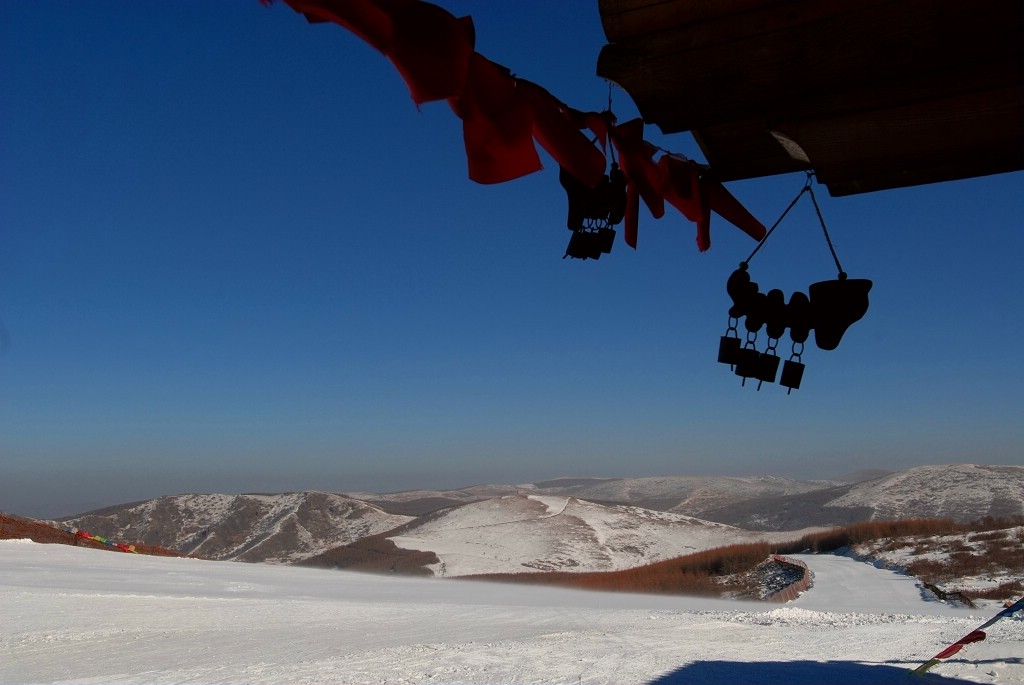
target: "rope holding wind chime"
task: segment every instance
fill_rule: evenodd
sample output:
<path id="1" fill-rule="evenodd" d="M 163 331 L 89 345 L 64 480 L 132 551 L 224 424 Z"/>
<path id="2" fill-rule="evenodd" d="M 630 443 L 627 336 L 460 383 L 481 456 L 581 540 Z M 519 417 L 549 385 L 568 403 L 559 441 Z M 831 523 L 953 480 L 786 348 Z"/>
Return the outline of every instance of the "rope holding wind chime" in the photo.
<path id="1" fill-rule="evenodd" d="M 869 307 L 868 295 L 873 283 L 867 279 L 849 279 L 839 261 L 813 191 L 813 172 L 808 172 L 805 185 L 745 261 L 729 277 L 725 288 L 732 300 L 726 333 L 720 340 L 718 361 L 729 365 L 745 386 L 747 378 L 758 380 L 757 389 L 764 383 L 775 383 L 781 359 L 777 352 L 779 340 L 788 328 L 792 345 L 790 357 L 783 363 L 779 384 L 787 388 L 787 394 L 800 387 L 805 366 L 802 361 L 804 345 L 813 329 L 816 346 L 824 350 L 835 350 L 848 327 L 863 317 Z M 838 272 L 837 279 L 818 282 L 809 286 L 808 294 L 794 292 L 787 303 L 782 291 L 775 288 L 763 294 L 748 273 L 748 264 L 782 220 L 806 192 L 810 196 Z M 768 339 L 764 351 L 757 350 L 757 335 L 764 326 Z M 744 317 L 745 341 L 739 337 L 739 320 Z"/>

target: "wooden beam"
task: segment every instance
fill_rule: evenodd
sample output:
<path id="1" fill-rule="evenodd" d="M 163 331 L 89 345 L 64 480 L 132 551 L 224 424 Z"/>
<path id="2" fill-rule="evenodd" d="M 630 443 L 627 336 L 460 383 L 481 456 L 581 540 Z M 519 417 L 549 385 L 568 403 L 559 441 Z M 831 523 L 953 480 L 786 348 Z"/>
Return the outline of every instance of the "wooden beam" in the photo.
<path id="1" fill-rule="evenodd" d="M 742 122 L 737 124 L 728 124 L 700 129 L 693 132 L 694 137 L 718 180 L 729 181 L 794 172 L 809 169 L 811 164 L 792 158 L 770 133 L 763 122 Z"/>
<path id="2" fill-rule="evenodd" d="M 1024 120 L 1022 116 L 1020 88 L 1005 88 L 1001 90 L 955 95 L 934 101 L 852 115 L 779 124 L 776 129 L 794 140 L 807 154 L 821 182 L 827 185 L 833 196 L 951 180 L 989 174 L 1024 170 Z"/>
<path id="3" fill-rule="evenodd" d="M 757 118 L 789 120 L 931 100 L 951 92 L 1018 85 L 1022 82 L 1022 6 L 1021 0 L 986 0 L 968 3 L 960 0 L 836 0 L 832 2 L 797 2 L 669 30 L 655 35 L 605 46 L 598 61 L 598 73 L 623 86 L 636 102 L 643 117 L 668 133 Z"/>
<path id="4" fill-rule="evenodd" d="M 612 43 L 658 33 L 677 27 L 725 17 L 733 17 L 750 11 L 781 4 L 791 0 L 689 0 L 682 2 L 675 0 L 599 0 L 598 4 L 606 39 Z"/>

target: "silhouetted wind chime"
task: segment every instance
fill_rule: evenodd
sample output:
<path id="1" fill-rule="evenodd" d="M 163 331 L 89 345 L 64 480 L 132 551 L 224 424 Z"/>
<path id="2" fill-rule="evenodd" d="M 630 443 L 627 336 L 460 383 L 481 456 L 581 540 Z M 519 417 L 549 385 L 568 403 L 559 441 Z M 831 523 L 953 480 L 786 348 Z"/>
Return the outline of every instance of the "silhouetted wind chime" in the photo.
<path id="1" fill-rule="evenodd" d="M 610 253 L 616 233 L 612 226 L 622 221 L 626 210 L 626 178 L 616 163 L 612 162 L 609 173 L 604 175 L 597 185 L 592 188 L 573 177 L 565 168 L 560 168 L 560 181 L 568 196 L 568 215 L 567 226 L 573 233 L 562 258 L 599 259 L 601 255 Z"/>
<path id="2" fill-rule="evenodd" d="M 868 294 L 873 282 L 866 279 L 849 279 L 840 264 L 812 188 L 813 173 L 808 171 L 806 184 L 759 243 L 750 255 L 728 279 L 726 289 L 733 302 L 729 315 L 727 332 L 720 340 L 718 361 L 728 365 L 745 383 L 748 378 L 758 380 L 757 389 L 764 383 L 775 383 L 780 361 L 776 346 L 788 327 L 792 345 L 790 357 L 783 363 L 779 384 L 787 388 L 787 394 L 800 387 L 804 369 L 802 358 L 804 344 L 813 329 L 816 346 L 823 350 L 835 350 L 850 325 L 862 318 L 868 308 Z M 810 196 L 838 271 L 837 279 L 818 282 L 809 286 L 808 293 L 794 292 L 787 303 L 781 290 L 775 288 L 763 294 L 748 273 L 748 263 L 805 192 Z M 762 352 L 757 349 L 757 336 L 763 326 L 768 339 Z M 741 340 L 738 328 L 740 319 L 745 317 L 746 340 Z"/>
<path id="3" fill-rule="evenodd" d="M 610 254 L 617 232 L 611 227 L 624 220 L 627 203 L 627 178 L 615 160 L 614 146 L 608 144 L 608 153 L 611 159 L 610 169 L 594 187 L 590 187 L 571 174 L 565 167 L 561 166 L 559 179 L 568 196 L 568 212 L 567 227 L 573 232 L 563 258 L 586 259 L 599 259 L 602 254 Z M 612 118 L 612 84 L 609 82 L 607 114 Z"/>

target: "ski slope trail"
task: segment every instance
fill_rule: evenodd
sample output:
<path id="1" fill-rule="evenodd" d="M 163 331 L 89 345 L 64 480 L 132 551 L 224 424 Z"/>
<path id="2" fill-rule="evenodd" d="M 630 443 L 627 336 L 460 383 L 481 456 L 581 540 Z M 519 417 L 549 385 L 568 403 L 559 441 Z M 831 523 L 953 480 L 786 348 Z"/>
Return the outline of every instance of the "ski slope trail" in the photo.
<path id="1" fill-rule="evenodd" d="M 137 683 L 385 684 L 440 683 L 480 684 L 581 683 L 596 685 L 734 685 L 819 685 L 996 683 L 1024 685 L 1024 621 L 1005 619 L 992 628 L 987 641 L 975 644 L 921 678 L 907 672 L 990 616 L 918 600 L 913 613 L 894 615 L 876 590 L 888 580 L 875 569 L 833 592 L 828 586 L 834 571 L 820 565 L 815 588 L 803 598 L 806 606 L 838 606 L 838 598 L 867 582 L 870 591 L 853 613 L 768 604 L 650 595 L 601 593 L 431 578 L 406 578 L 274 565 L 148 557 L 21 541 L 0 541 L 0 684 L 63 683 L 82 685 Z"/>
<path id="2" fill-rule="evenodd" d="M 829 555 L 790 555 L 790 558 L 804 562 L 813 574 L 813 584 L 807 591 L 788 605 L 808 610 L 854 612 L 863 611 L 865 606 L 880 607 L 891 613 L 918 613 L 922 611 L 922 603 L 930 598 L 922 593 L 920 585 L 913 577 L 886 569 L 881 569 L 848 557 Z"/>

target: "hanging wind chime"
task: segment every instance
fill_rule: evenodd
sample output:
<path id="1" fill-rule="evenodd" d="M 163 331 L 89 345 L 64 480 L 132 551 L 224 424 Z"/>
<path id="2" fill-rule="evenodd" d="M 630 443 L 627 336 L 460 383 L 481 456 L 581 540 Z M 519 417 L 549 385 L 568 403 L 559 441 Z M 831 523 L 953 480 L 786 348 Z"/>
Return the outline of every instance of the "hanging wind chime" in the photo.
<path id="1" fill-rule="evenodd" d="M 728 279 L 726 289 L 733 302 L 728 312 L 729 319 L 726 334 L 720 338 L 718 361 L 729 365 L 745 386 L 747 378 L 758 380 L 757 389 L 764 383 L 775 383 L 781 359 L 776 349 L 787 328 L 792 344 L 790 357 L 784 361 L 778 381 L 789 392 L 800 387 L 805 368 L 802 359 L 805 344 L 813 329 L 815 344 L 822 350 L 835 350 L 848 327 L 863 317 L 869 307 L 868 294 L 873 282 L 867 279 L 849 279 L 840 264 L 812 188 L 813 173 L 808 172 L 806 184 L 767 233 L 751 254 Z M 761 293 L 757 283 L 752 281 L 748 272 L 749 262 L 805 192 L 810 196 L 838 272 L 837 279 L 818 282 L 809 286 L 807 294 L 795 291 L 786 303 L 784 293 L 777 288 Z M 758 332 L 764 327 L 767 339 L 763 352 L 757 349 Z M 745 339 L 739 337 L 740 318 L 744 319 Z"/>
<path id="2" fill-rule="evenodd" d="M 595 187 L 590 187 L 575 178 L 564 168 L 560 168 L 560 182 L 568 196 L 568 212 L 567 227 L 573 232 L 563 257 L 582 259 L 599 259 L 601 255 L 610 253 L 616 233 L 612 226 L 623 220 L 626 208 L 626 178 L 616 163 L 612 162 L 609 173 L 604 175 Z"/>

